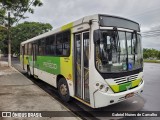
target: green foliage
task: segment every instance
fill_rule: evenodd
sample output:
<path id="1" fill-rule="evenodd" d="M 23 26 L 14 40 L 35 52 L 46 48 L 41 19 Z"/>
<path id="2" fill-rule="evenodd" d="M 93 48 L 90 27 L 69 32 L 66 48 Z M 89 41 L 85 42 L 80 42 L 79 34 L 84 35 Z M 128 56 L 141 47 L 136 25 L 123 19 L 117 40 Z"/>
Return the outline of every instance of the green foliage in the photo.
<path id="1" fill-rule="evenodd" d="M 4 54 L 5 52 L 6 54 L 7 48 L 7 29 L 5 27 L 1 26 L 0 27 L 0 50 L 2 50 Z"/>
<path id="2" fill-rule="evenodd" d="M 10 26 L 10 27 L 15 23 L 17 22 L 18 23 L 21 18 L 25 19 L 24 13 L 28 12 L 33 14 L 34 12 L 34 11 L 33 7 L 40 6 L 42 6 L 43 5 L 41 1 L 42 0 L 0 0 L 0 25 L 6 25 L 4 26 L 8 27 L 8 22 Z M 12 39 L 11 37 L 12 45 L 12 53 L 15 52 L 19 52 L 19 45 L 20 41 L 21 41 L 45 32 L 53 28 L 52 27 L 50 24 L 44 24 L 40 23 L 37 25 L 36 26 L 33 22 L 33 28 L 32 25 L 28 28 L 27 29 L 32 31 L 34 27 L 36 30 L 37 28 L 36 32 L 35 29 L 32 34 L 25 29 L 26 30 L 24 33 L 24 28 L 21 28 L 22 27 L 21 25 L 11 28 L 12 29 L 11 32 L 7 32 L 10 33 L 12 33 Z M 8 48 L 7 41 L 7 35 L 6 30 L 0 28 L 0 49 L 1 49 L 3 53 L 7 54 L 7 46 Z M 9 19 L 7 12 L 9 12 L 9 10 L 11 15 Z M 21 30 L 22 29 L 22 31 L 20 31 L 17 29 L 16 28 L 20 27 Z M 19 34 L 23 32 L 24 34 L 22 35 Z M 23 39 L 21 38 L 24 37 Z M 30 28 L 32 27 L 32 29 Z"/>
<path id="3" fill-rule="evenodd" d="M 5 10 L 4 9 L 0 9 L 0 23 L 1 25 L 5 23 L 5 19 L 4 18 L 5 14 Z"/>
<path id="4" fill-rule="evenodd" d="M 145 59 L 144 62 L 151 63 L 160 63 L 160 61 L 158 60 L 149 60 Z"/>
<path id="5" fill-rule="evenodd" d="M 150 49 L 144 48 L 143 51 L 143 55 L 144 59 L 153 58 L 160 59 L 160 51 L 159 51 L 155 49 Z"/>
<path id="6" fill-rule="evenodd" d="M 20 43 L 24 41 L 34 37 L 43 33 L 50 31 L 52 28 L 52 26 L 48 23 L 44 24 L 46 23 L 30 22 L 25 22 L 23 23 L 18 25 L 12 28 L 11 27 L 11 32 L 12 48 L 12 53 L 19 53 L 20 45 Z"/>
<path id="7" fill-rule="evenodd" d="M 0 41 L 5 40 L 7 36 L 7 29 L 5 27 L 1 26 L 0 27 Z"/>
<path id="8" fill-rule="evenodd" d="M 160 59 L 160 50 L 157 55 L 157 58 Z"/>
<path id="9" fill-rule="evenodd" d="M 2 22 L 3 20 L 3 23 L 7 24 L 8 19 L 7 14 L 6 16 L 7 11 L 11 11 L 12 16 L 11 19 L 10 17 L 11 25 L 18 21 L 21 18 L 25 19 L 26 17 L 24 15 L 25 12 L 28 12 L 33 14 L 34 12 L 34 11 L 33 7 L 40 6 L 44 5 L 42 4 L 41 0 L 0 0 L 0 18 Z"/>

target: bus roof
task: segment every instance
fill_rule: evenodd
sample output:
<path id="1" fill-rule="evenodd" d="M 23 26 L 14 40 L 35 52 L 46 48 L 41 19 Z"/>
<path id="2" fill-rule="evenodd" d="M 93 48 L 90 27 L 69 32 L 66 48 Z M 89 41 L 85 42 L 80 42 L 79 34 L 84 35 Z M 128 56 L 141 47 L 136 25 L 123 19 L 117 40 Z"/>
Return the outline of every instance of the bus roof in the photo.
<path id="1" fill-rule="evenodd" d="M 103 16 L 114 17 L 127 20 L 138 24 L 138 23 L 129 19 L 117 16 L 110 15 L 104 14 L 96 14 L 92 15 L 86 16 L 80 19 L 70 23 L 58 28 L 48 32 L 42 34 L 32 38 L 21 43 L 21 45 L 23 45 L 30 42 L 38 40 L 42 38 L 44 38 L 58 32 L 60 32 L 66 29 L 68 29 L 81 24 L 88 22 L 89 24 L 89 20 L 99 20 L 99 16 Z M 72 26 L 69 25 L 72 24 Z"/>

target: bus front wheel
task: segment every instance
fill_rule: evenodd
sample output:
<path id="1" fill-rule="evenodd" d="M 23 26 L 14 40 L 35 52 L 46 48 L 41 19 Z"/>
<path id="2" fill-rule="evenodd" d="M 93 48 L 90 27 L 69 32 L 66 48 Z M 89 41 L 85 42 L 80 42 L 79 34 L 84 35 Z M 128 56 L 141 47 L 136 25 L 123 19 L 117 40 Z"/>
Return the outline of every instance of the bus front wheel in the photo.
<path id="1" fill-rule="evenodd" d="M 65 78 L 61 78 L 58 82 L 58 92 L 62 100 L 66 102 L 70 101 L 70 97 L 69 90 L 67 82 Z"/>

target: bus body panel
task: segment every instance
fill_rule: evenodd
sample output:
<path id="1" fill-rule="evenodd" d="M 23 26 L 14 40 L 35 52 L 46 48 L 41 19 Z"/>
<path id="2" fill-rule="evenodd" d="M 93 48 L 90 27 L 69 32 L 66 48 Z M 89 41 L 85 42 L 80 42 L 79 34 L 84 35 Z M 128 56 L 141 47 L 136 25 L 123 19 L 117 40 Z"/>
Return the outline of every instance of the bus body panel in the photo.
<path id="1" fill-rule="evenodd" d="M 94 94 L 95 98 L 95 103 L 94 108 L 97 108 L 106 106 L 120 102 L 129 99 L 127 98 L 128 99 L 124 98 L 127 97 L 125 96 L 131 93 L 134 93 L 134 96 L 140 95 L 143 90 L 144 85 L 144 81 L 143 80 L 142 84 L 141 84 L 137 87 L 133 89 L 126 91 L 114 94 L 109 94 L 102 92 L 98 91 Z M 99 99 L 100 98 L 102 99 Z"/>
<path id="2" fill-rule="evenodd" d="M 75 94 L 75 80 L 76 82 L 75 75 L 75 55 L 74 57 L 75 49 L 74 47 L 75 43 L 75 34 L 79 33 L 83 33 L 85 31 L 89 31 L 90 35 L 89 46 L 89 90 L 90 102 L 86 104 L 93 108 L 97 108 L 107 106 L 124 100 L 126 99 L 120 100 L 118 100 L 122 97 L 124 97 L 128 94 L 133 92 L 136 94 L 134 95 L 140 94 L 142 90 L 144 85 L 144 80 L 142 83 L 143 72 L 139 73 L 138 74 L 138 78 L 131 82 L 127 83 L 124 85 L 116 85 L 114 79 L 110 78 L 111 79 L 104 79 L 101 75 L 97 70 L 95 66 L 95 47 L 93 35 L 94 31 L 100 28 L 99 23 L 99 15 L 91 15 L 93 16 L 88 16 L 63 26 L 53 31 L 48 32 L 31 39 L 23 42 L 22 41 L 21 46 L 23 46 L 27 43 L 38 40 L 38 39 L 42 38 L 70 29 L 71 33 L 70 44 L 70 54 L 68 57 L 48 56 L 38 56 L 37 54 L 37 60 L 33 62 L 33 55 L 24 55 L 26 54 L 20 56 L 21 64 L 23 65 L 24 63 L 24 68 L 27 72 L 27 66 L 29 66 L 32 75 L 35 75 L 40 79 L 46 82 L 55 87 L 57 87 L 57 77 L 58 75 L 62 75 L 67 81 L 69 89 L 70 95 L 70 96 L 75 97 L 77 100 L 85 102 L 84 100 L 80 98 L 76 98 Z M 107 93 L 99 89 L 100 86 L 97 86 L 97 82 L 100 85 L 104 85 L 109 88 L 108 89 Z M 132 86 L 134 88 L 132 89 L 126 90 L 127 85 L 128 86 Z M 101 27 L 102 29 L 106 29 L 108 27 Z M 111 103 L 111 100 L 115 101 Z M 92 20 L 92 23 L 89 22 Z M 114 29 L 112 28 L 110 27 L 110 29 Z M 140 86 L 139 84 L 142 82 Z M 128 29 L 123 29 L 126 30 Z"/>

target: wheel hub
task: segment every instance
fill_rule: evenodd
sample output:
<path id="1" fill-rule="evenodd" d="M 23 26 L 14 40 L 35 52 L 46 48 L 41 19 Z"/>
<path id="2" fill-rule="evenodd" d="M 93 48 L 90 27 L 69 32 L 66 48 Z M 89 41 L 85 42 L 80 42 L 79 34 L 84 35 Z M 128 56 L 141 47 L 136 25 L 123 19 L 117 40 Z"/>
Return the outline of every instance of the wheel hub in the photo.
<path id="1" fill-rule="evenodd" d="M 63 96 L 67 95 L 67 86 L 64 84 L 63 83 L 60 87 L 60 91 Z"/>

